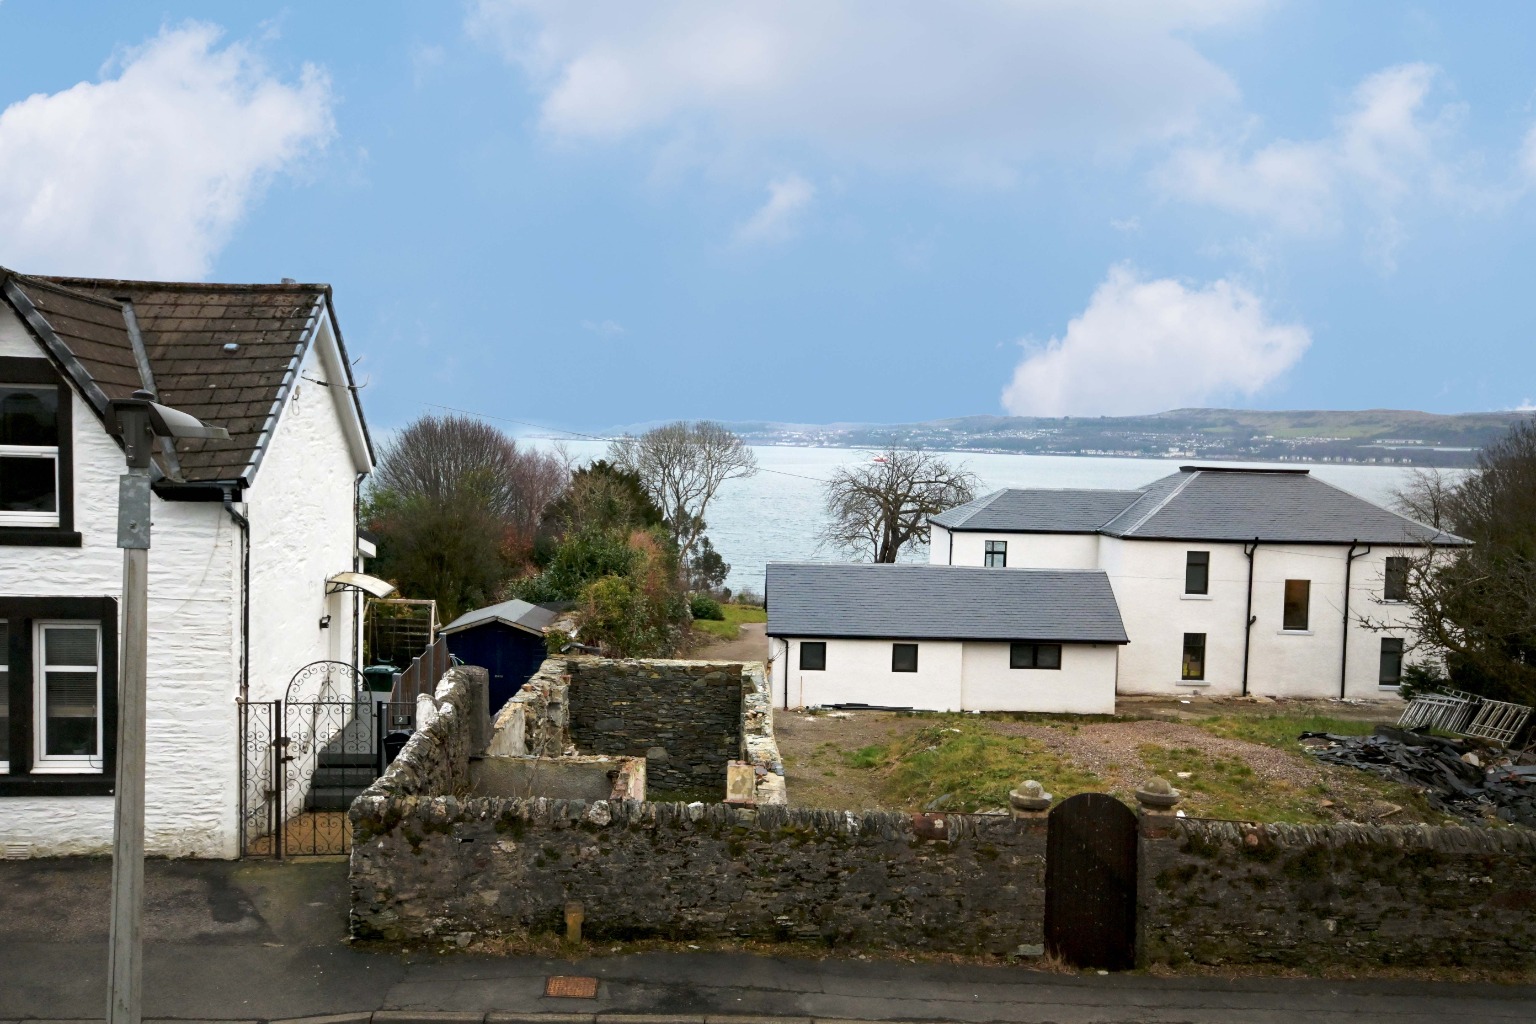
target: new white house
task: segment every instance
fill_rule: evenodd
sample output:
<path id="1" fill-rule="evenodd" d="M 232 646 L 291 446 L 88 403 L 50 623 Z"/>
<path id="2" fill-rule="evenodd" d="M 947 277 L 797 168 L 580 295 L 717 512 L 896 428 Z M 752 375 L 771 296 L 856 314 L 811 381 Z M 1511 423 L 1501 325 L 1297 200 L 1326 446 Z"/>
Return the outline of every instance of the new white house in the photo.
<path id="1" fill-rule="evenodd" d="M 1096 568 L 1055 568 L 1003 573 L 981 568 L 915 564 L 771 563 L 766 576 L 771 681 L 776 707 L 839 705 L 953 711 L 1010 710 L 1109 714 L 1115 710 L 1117 654 L 1127 637 L 1107 575 Z"/>
<path id="2" fill-rule="evenodd" d="M 1119 692 L 1149 694 L 1200 691 L 1215 695 L 1377 698 L 1394 692 L 1401 678 L 1410 620 L 1405 598 L 1409 559 L 1426 551 L 1466 545 L 1463 538 L 1418 523 L 1311 476 L 1306 469 L 1238 469 L 1186 466 L 1140 490 L 1004 489 L 931 517 L 931 564 L 1006 570 L 1070 569 L 1103 571 L 1111 582 L 1129 640 L 1119 659 Z"/>
<path id="3" fill-rule="evenodd" d="M 0 843 L 15 856 L 110 851 L 123 561 L 117 543 L 118 478 L 124 471 L 124 451 L 103 425 L 108 401 L 141 389 L 230 433 L 229 441 L 168 441 L 156 455 L 149 588 L 146 844 L 151 855 L 234 857 L 238 852 L 239 700 L 276 701 L 300 666 L 323 660 L 357 662 L 359 595 L 327 581 L 362 565 L 356 528 L 357 485 L 372 468 L 371 448 L 327 285 L 219 285 L 31 277 L 0 269 Z"/>

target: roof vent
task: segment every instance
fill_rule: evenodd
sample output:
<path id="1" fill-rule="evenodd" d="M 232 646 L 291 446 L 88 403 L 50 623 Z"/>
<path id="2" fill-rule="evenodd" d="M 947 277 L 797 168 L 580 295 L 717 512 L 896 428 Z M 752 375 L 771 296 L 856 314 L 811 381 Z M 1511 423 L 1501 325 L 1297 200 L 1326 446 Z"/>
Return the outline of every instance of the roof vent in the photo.
<path id="1" fill-rule="evenodd" d="M 283 285 L 294 285 L 297 283 L 295 279 L 290 277 L 285 277 L 280 280 Z"/>
<path id="2" fill-rule="evenodd" d="M 239 350 L 239 344 L 234 342 L 227 342 L 222 347 L 226 353 L 233 353 Z"/>

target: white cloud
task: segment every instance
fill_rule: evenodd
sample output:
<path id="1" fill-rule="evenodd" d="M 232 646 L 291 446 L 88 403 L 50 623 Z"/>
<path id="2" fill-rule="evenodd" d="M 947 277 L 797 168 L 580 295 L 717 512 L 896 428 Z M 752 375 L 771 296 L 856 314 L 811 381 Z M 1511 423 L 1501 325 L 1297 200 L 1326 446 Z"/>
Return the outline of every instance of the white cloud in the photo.
<path id="1" fill-rule="evenodd" d="M 751 217 L 737 228 L 734 239 L 741 244 L 782 241 L 793 235 L 803 210 L 814 198 L 816 190 L 814 185 L 798 175 L 791 174 L 768 183 L 768 200 Z"/>
<path id="2" fill-rule="evenodd" d="M 468 26 L 522 69 L 541 98 L 541 126 L 558 139 L 605 141 L 648 135 L 664 148 L 681 141 L 705 160 L 771 143 L 806 144 L 832 155 L 882 165 L 917 165 L 980 181 L 1008 180 L 1022 161 L 1044 154 L 1122 153 L 1190 131 L 1208 107 L 1234 101 L 1237 87 L 1188 38 L 1198 30 L 1242 22 L 1267 4 L 1262 0 L 1188 0 L 1151 4 L 1136 0 L 973 0 L 944 4 L 915 0 L 777 0 L 773 3 L 719 3 L 714 0 L 613 0 L 576 4 L 559 0 L 476 0 Z"/>
<path id="3" fill-rule="evenodd" d="M 291 169 L 333 135 L 332 96 L 326 75 L 306 64 L 296 82 L 286 83 L 269 72 L 248 48 L 236 42 L 218 49 L 219 28 L 192 23 L 165 31 L 141 47 L 124 53 L 117 76 L 18 101 L 0 112 L 0 260 L 25 272 L 199 279 L 210 271 L 214 258 L 274 175 Z"/>
<path id="4" fill-rule="evenodd" d="M 1154 183 L 1167 195 L 1260 220 L 1287 235 L 1319 235 L 1343 229 L 1358 208 L 1367 212 L 1368 254 L 1386 270 L 1393 269 L 1396 250 L 1406 234 L 1400 212 L 1410 204 L 1434 199 L 1466 209 L 1496 209 L 1518 196 L 1520 189 L 1475 181 L 1476 158 L 1453 150 L 1456 125 L 1464 110 L 1454 103 L 1433 107 L 1429 100 L 1442 73 L 1432 65 L 1415 63 L 1389 67 L 1366 78 L 1354 89 L 1347 109 L 1335 119 L 1332 131 L 1322 138 L 1298 141 L 1281 139 L 1251 150 L 1240 142 L 1184 146 L 1154 174 Z M 1536 176 L 1536 133 L 1533 129 L 1522 156 L 1527 170 Z"/>
<path id="5" fill-rule="evenodd" d="M 1295 364 L 1310 345 L 1310 334 L 1303 326 L 1273 323 L 1259 298 L 1242 286 L 1224 279 L 1194 289 L 1174 279 L 1145 280 L 1127 265 L 1113 267 L 1082 313 L 1068 324 L 1065 334 L 1027 352 L 1002 396 L 1003 405 L 1012 415 L 1079 416 L 1144 414 L 1255 395 Z"/>
<path id="6" fill-rule="evenodd" d="M 616 338 L 625 334 L 627 330 L 619 323 L 610 319 L 605 319 L 601 321 L 585 320 L 581 322 L 581 328 L 604 339 Z"/>

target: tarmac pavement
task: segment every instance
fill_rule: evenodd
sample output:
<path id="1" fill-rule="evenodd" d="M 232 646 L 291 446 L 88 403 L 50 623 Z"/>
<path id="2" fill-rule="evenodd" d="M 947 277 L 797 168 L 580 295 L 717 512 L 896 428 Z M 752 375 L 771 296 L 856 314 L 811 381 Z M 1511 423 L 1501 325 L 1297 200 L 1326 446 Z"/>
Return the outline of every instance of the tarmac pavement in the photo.
<path id="1" fill-rule="evenodd" d="M 391 953 L 353 948 L 345 943 L 346 864 L 338 860 L 289 862 L 150 861 L 147 868 L 145 1018 L 187 1021 L 268 1021 L 326 1014 L 350 1015 L 335 1024 L 407 1024 L 416 1020 L 497 1022 L 497 1014 L 539 1015 L 550 1024 L 727 1024 L 734 1015 L 772 1015 L 794 1024 L 831 1019 L 1116 1024 L 1120 1022 L 1319 1022 L 1441 1024 L 1448 1018 L 1494 1022 L 1536 1020 L 1536 986 L 1385 981 L 1346 982 L 1291 979 L 1066 975 L 1006 966 L 919 964 L 848 958 L 816 960 L 709 952 L 593 956 L 577 960 L 461 954 Z M 110 863 L 102 858 L 0 862 L 0 1020 L 99 1020 L 103 1014 Z M 594 999 L 551 998 L 543 993 L 551 975 L 584 975 L 599 979 Z"/>

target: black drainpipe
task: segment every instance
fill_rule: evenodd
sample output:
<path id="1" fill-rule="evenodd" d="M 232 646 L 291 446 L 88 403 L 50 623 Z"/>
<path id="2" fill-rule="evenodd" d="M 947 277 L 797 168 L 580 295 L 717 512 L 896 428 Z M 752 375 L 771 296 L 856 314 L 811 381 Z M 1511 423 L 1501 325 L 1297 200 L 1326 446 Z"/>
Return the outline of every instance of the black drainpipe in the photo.
<path id="1" fill-rule="evenodd" d="M 1245 544 L 1244 551 L 1248 561 L 1247 596 L 1245 614 L 1245 630 L 1241 695 L 1248 696 L 1249 660 L 1251 641 L 1251 629 L 1256 619 L 1252 612 L 1252 599 L 1254 572 L 1254 558 L 1260 539 L 1255 537 L 1251 545 Z"/>
<path id="2" fill-rule="evenodd" d="M 1359 543 L 1357 539 L 1352 541 L 1347 555 L 1344 588 L 1343 617 L 1343 637 L 1341 647 L 1341 663 L 1339 696 L 1341 700 L 1346 697 L 1348 643 L 1350 619 L 1350 595 L 1352 564 L 1355 559 L 1369 553 L 1372 548 L 1368 545 L 1358 554 L 1355 550 Z"/>
<path id="3" fill-rule="evenodd" d="M 947 564 L 953 565 L 953 530 L 947 530 L 948 544 L 948 551 Z"/>
<path id="4" fill-rule="evenodd" d="M 250 557 L 249 520 L 233 507 L 233 489 L 226 486 L 223 490 L 223 507 L 240 529 L 242 553 L 241 580 L 241 635 L 240 698 L 242 702 L 248 701 L 249 669 L 249 603 Z"/>
<path id="5" fill-rule="evenodd" d="M 791 647 L 790 642 L 787 638 L 780 638 L 784 645 L 784 695 L 783 710 L 789 710 L 789 696 L 788 692 L 790 677 L 790 667 L 789 656 Z"/>

